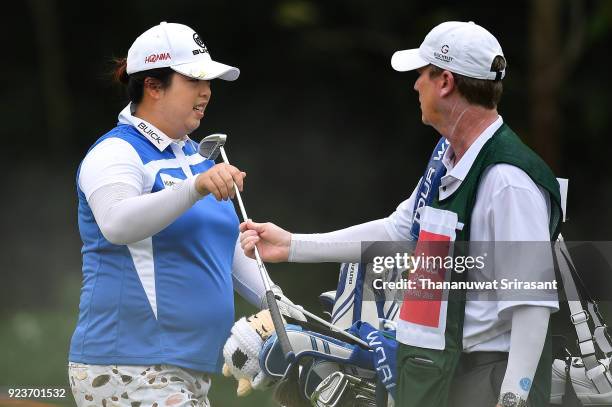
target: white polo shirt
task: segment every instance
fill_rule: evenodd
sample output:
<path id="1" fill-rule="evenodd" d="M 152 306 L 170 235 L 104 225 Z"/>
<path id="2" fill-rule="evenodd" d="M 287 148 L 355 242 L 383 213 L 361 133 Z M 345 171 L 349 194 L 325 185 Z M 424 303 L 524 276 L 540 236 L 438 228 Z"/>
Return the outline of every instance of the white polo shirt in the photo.
<path id="1" fill-rule="evenodd" d="M 538 187 L 526 173 L 517 167 L 507 164 L 496 164 L 485 170 L 478 188 L 470 225 L 470 240 L 487 242 L 512 241 L 516 242 L 549 241 L 550 198 L 548 192 Z M 463 334 L 464 351 L 509 351 L 511 322 L 506 311 L 513 306 L 522 305 L 535 305 L 548 307 L 555 311 L 560 308 L 555 294 L 544 301 L 542 297 L 532 300 L 522 299 L 518 301 L 466 301 Z M 456 191 L 464 180 L 483 146 L 504 123 L 500 115 L 472 144 L 458 163 L 453 164 L 454 151 L 451 146 L 446 152 L 442 160 L 448 172 L 442 177 L 439 192 L 440 199 L 444 199 Z M 393 240 L 408 240 L 411 226 L 412 211 L 418 188 L 418 184 L 410 198 L 400 204 L 385 224 L 387 231 Z M 516 278 L 529 277 L 532 265 L 517 259 L 516 267 L 511 271 Z M 466 276 L 468 281 L 477 281 L 491 278 L 491 270 L 472 269 Z M 550 264 L 548 280 L 554 280 L 552 252 L 547 252 L 550 257 L 538 259 L 544 264 Z"/>

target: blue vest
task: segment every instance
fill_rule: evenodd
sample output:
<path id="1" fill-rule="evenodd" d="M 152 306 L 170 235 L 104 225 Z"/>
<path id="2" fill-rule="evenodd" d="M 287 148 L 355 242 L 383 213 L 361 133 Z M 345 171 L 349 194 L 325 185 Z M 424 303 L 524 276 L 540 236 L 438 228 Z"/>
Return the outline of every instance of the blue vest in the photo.
<path id="1" fill-rule="evenodd" d="M 231 271 L 239 221 L 231 201 L 218 202 L 211 194 L 200 200 L 165 229 L 145 240 L 127 245 L 115 245 L 105 239 L 96 223 L 91 210 L 77 182 L 78 201 L 78 223 L 82 241 L 83 275 L 78 322 L 71 341 L 69 361 L 103 365 L 138 365 L 169 364 L 200 371 L 219 372 L 222 361 L 222 348 L 230 332 L 234 317 Z M 176 162 L 175 155 L 170 147 L 161 151 L 130 125 L 121 124 L 99 139 L 92 148 L 105 139 L 115 137 L 126 141 L 133 147 L 148 170 L 155 173 L 151 193 L 162 190 L 169 180 L 186 180 L 187 175 Z M 207 160 L 189 166 L 193 174 L 201 173 L 213 166 L 214 162 Z M 190 140 L 181 148 L 187 157 L 197 155 L 197 144 Z"/>

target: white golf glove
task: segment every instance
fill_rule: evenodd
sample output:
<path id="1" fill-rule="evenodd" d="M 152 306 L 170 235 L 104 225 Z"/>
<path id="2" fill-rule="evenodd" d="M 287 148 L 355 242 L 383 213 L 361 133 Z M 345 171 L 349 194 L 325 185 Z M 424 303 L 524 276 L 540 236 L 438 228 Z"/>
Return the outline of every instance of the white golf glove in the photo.
<path id="1" fill-rule="evenodd" d="M 293 302 L 283 295 L 283 293 L 280 287 L 274 284 L 271 288 L 275 295 L 280 297 L 282 300 L 277 300 L 278 308 L 282 315 L 286 316 L 299 321 L 307 321 L 305 315 L 299 310 L 286 304 L 285 301 L 293 305 Z M 261 309 L 268 309 L 267 299 L 264 295 L 261 304 Z"/>

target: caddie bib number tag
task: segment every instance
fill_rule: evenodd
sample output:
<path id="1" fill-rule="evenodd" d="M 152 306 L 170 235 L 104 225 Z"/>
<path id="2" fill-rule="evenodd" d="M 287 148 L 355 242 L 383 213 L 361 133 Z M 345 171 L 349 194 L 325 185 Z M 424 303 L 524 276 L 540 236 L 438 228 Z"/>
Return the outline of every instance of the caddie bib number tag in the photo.
<path id="1" fill-rule="evenodd" d="M 432 288 L 436 284 L 446 280 L 446 270 L 444 266 L 444 259 L 449 255 L 451 238 L 446 235 L 426 231 L 421 228 L 414 255 L 414 270 L 410 272 L 408 280 L 413 282 L 411 289 L 406 292 L 400 314 L 400 319 L 424 326 L 435 327 L 439 326 L 441 303 L 443 299 L 443 290 Z"/>
<path id="2" fill-rule="evenodd" d="M 420 209 L 420 229 L 419 236 L 412 262 L 413 268 L 409 271 L 408 280 L 410 285 L 404 296 L 398 323 L 397 337 L 399 341 L 408 345 L 434 349 L 444 349 L 448 292 L 444 290 L 435 288 L 445 281 L 450 281 L 452 271 L 446 267 L 448 259 L 452 256 L 452 244 L 455 240 L 458 221 L 456 213 L 426 206 Z"/>

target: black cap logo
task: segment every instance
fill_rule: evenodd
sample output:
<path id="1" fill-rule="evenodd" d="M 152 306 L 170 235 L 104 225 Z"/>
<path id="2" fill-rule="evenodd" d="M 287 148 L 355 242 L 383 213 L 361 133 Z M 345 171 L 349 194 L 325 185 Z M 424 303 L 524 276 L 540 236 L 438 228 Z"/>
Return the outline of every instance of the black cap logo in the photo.
<path id="1" fill-rule="evenodd" d="M 206 47 L 204 43 L 200 37 L 197 33 L 194 33 L 193 36 L 193 38 L 196 44 L 200 47 L 206 49 Z"/>
<path id="2" fill-rule="evenodd" d="M 449 50 L 449 46 L 448 45 L 444 45 L 441 47 L 441 51 L 443 54 L 447 54 Z"/>

